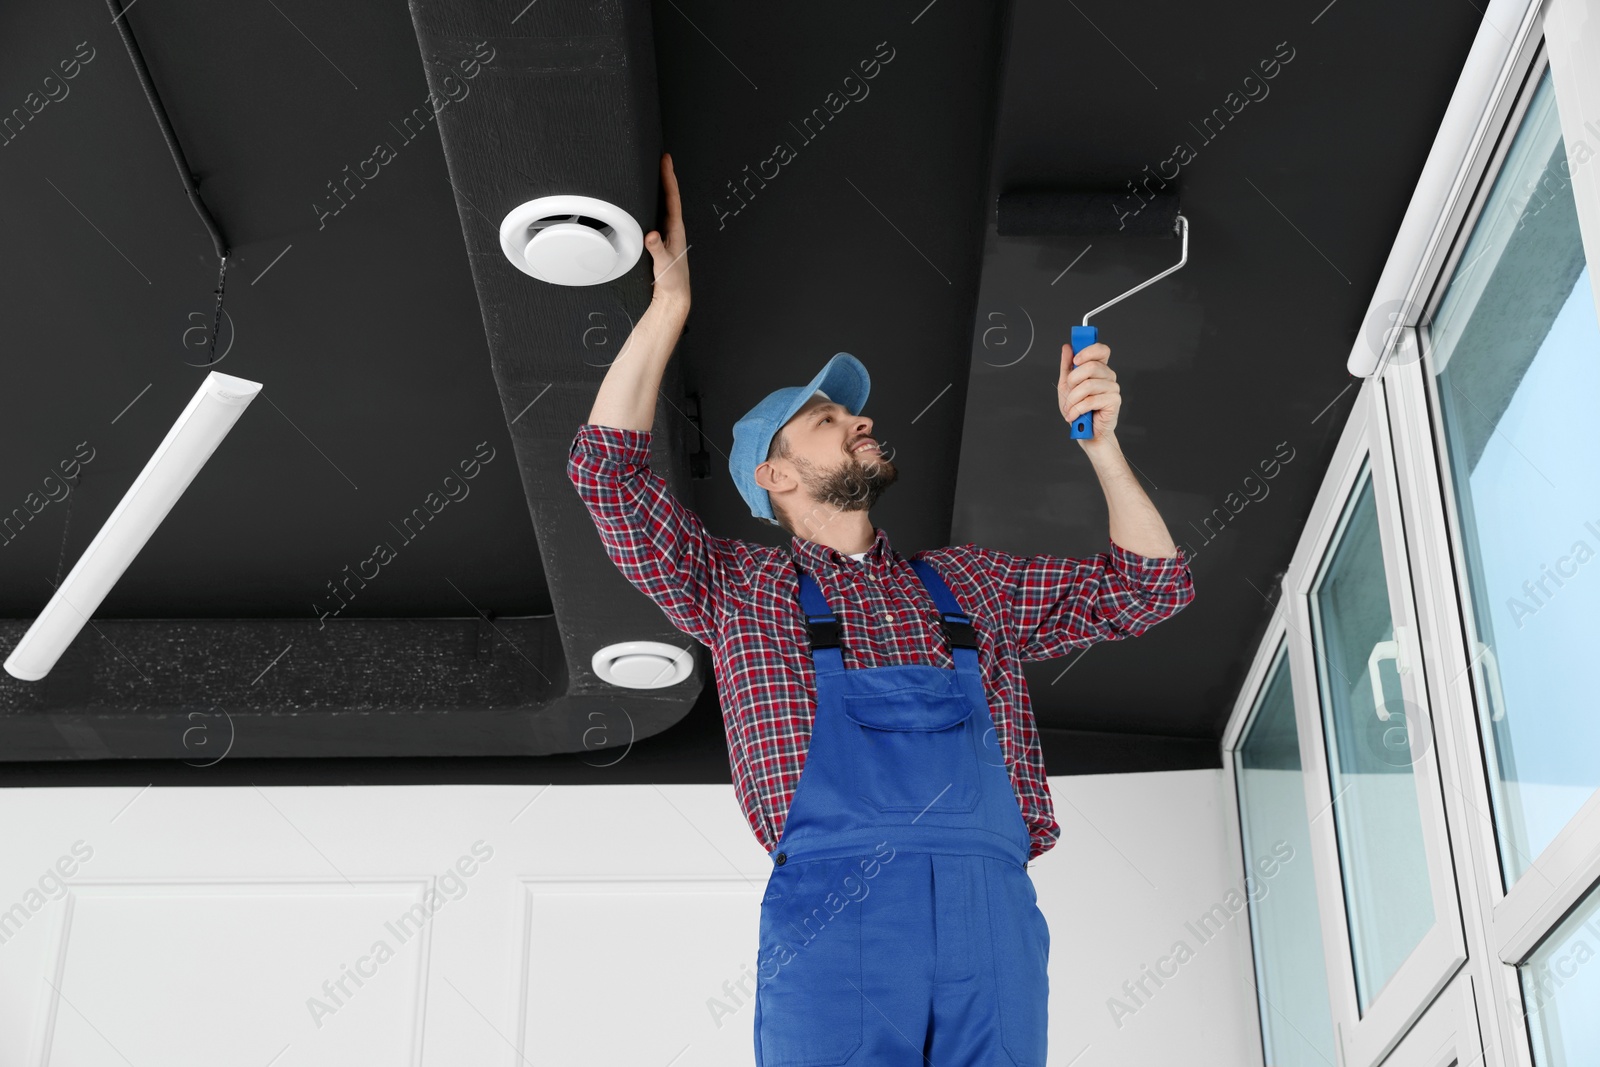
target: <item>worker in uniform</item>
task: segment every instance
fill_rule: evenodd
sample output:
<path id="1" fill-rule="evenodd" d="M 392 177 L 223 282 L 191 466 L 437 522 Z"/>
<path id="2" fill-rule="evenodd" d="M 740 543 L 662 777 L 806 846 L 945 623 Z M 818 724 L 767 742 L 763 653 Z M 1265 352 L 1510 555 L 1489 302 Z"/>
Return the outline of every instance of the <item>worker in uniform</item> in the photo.
<path id="1" fill-rule="evenodd" d="M 1114 435 L 1121 398 L 1105 345 L 1063 352 L 1057 399 L 1064 420 L 1094 411 L 1094 437 L 1079 442 L 1095 467 L 1110 509 L 1110 550 L 1090 557 L 1018 556 L 970 544 L 900 556 L 867 511 L 899 475 L 885 443 L 862 412 L 871 386 L 867 370 L 851 353 L 836 353 L 806 384 L 773 390 L 735 423 L 728 467 L 752 515 L 791 534 L 783 548 L 712 536 L 648 466 L 656 391 L 689 309 L 686 247 L 671 157 L 662 157 L 667 224 L 646 237 L 657 277 L 652 303 L 608 371 L 592 411 L 570 446 L 568 470 L 614 563 L 681 630 L 706 644 L 713 656 L 737 796 L 772 865 L 761 902 L 753 1016 L 756 1067 L 1045 1066 L 1050 935 L 1027 866 L 1059 836 L 1021 664 L 1136 635 L 1190 603 L 1194 589 L 1186 560 L 1129 468 Z"/>

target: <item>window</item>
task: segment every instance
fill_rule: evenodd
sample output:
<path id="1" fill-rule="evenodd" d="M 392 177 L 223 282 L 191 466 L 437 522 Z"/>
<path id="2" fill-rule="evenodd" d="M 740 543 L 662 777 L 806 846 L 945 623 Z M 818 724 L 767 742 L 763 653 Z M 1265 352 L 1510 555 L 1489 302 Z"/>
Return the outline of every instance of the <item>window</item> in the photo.
<path id="1" fill-rule="evenodd" d="M 1537 1067 L 1579 1067 L 1600 1061 L 1600 985 L 1600 888 L 1590 890 L 1584 902 L 1556 928 L 1519 971 L 1531 1045 Z"/>
<path id="2" fill-rule="evenodd" d="M 1414 767 L 1411 726 L 1420 718 L 1404 699 L 1396 670 L 1405 654 L 1396 642 L 1371 472 L 1364 468 L 1345 510 L 1332 548 L 1310 594 L 1310 611 L 1339 859 L 1347 912 L 1358 1007 L 1363 1013 L 1434 925 L 1435 917 Z"/>
<path id="3" fill-rule="evenodd" d="M 1600 335 L 1549 69 L 1544 70 L 1431 325 L 1429 360 L 1436 385 L 1469 609 L 1469 659 L 1486 755 L 1502 876 L 1508 887 L 1518 879 L 1600 785 L 1600 715 L 1595 714 L 1600 679 L 1600 469 Z"/>
<path id="4" fill-rule="evenodd" d="M 1266 1067 L 1325 1067 L 1336 1059 L 1319 919 L 1304 782 L 1286 649 L 1281 646 L 1235 759 L 1262 1033 Z"/>

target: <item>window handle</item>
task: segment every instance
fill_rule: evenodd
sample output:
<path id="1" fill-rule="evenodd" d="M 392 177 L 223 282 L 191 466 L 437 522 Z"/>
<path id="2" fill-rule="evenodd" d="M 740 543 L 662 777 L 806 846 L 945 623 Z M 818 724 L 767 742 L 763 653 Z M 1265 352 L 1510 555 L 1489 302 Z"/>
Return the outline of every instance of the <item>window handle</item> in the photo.
<path id="1" fill-rule="evenodd" d="M 1504 719 L 1506 712 L 1504 697 L 1497 660 L 1490 646 L 1480 641 L 1475 641 L 1479 656 L 1485 660 L 1486 685 L 1491 711 L 1491 721 L 1500 721 Z"/>
<path id="2" fill-rule="evenodd" d="M 1376 642 L 1370 653 L 1367 666 L 1377 718 L 1381 721 L 1389 721 L 1392 713 L 1387 709 L 1378 664 L 1385 659 L 1393 660 L 1397 673 L 1404 675 L 1410 671 L 1410 659 L 1407 653 L 1409 642 L 1409 634 L 1406 627 L 1395 627 L 1395 638 Z"/>

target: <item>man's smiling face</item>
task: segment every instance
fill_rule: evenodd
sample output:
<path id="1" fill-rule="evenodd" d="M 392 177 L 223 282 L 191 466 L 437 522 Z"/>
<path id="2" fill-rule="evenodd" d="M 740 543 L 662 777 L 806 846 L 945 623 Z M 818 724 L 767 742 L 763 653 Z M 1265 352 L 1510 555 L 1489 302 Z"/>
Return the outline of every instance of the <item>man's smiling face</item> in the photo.
<path id="1" fill-rule="evenodd" d="M 839 511 L 867 511 L 897 478 L 898 470 L 882 453 L 872 435 L 873 420 L 863 415 L 851 415 L 845 407 L 816 394 L 776 434 L 767 461 L 756 467 L 756 483 L 769 491 L 775 513 L 787 516 L 795 534 L 807 539 Z"/>

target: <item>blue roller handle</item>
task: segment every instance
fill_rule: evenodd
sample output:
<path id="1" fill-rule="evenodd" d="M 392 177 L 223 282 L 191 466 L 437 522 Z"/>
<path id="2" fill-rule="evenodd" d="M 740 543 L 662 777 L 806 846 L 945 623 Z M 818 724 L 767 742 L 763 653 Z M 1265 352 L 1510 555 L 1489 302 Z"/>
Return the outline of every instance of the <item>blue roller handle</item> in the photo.
<path id="1" fill-rule="evenodd" d="M 1098 328 L 1093 326 L 1080 326 L 1076 325 L 1071 327 L 1070 345 L 1074 356 L 1087 347 L 1098 342 Z M 1094 411 L 1090 410 L 1082 414 L 1070 423 L 1070 439 L 1093 439 L 1093 417 Z"/>

